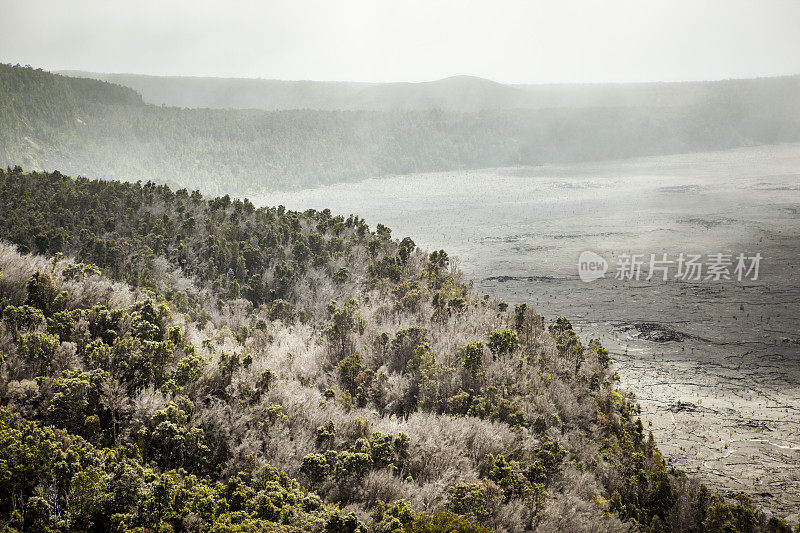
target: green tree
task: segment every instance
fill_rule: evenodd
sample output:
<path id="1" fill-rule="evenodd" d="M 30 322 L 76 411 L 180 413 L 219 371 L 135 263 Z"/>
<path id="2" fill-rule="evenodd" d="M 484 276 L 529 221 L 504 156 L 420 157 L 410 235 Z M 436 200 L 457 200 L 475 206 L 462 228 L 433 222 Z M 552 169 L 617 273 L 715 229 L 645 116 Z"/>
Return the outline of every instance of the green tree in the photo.
<path id="1" fill-rule="evenodd" d="M 48 317 L 53 310 L 53 303 L 58 294 L 58 290 L 51 276 L 47 273 L 37 272 L 28 280 L 27 287 L 28 296 L 25 303 L 39 309 Z"/>
<path id="2" fill-rule="evenodd" d="M 463 367 L 469 371 L 473 379 L 477 379 L 482 372 L 484 345 L 481 341 L 475 341 L 462 347 L 461 350 L 463 358 Z"/>
<path id="3" fill-rule="evenodd" d="M 511 354 L 519 348 L 520 344 L 518 336 L 515 331 L 509 329 L 493 330 L 489 336 L 488 346 L 493 355 L 494 358 L 500 357 Z"/>
<path id="4" fill-rule="evenodd" d="M 340 308 L 334 300 L 328 304 L 329 324 L 324 331 L 328 338 L 339 360 L 343 358 L 347 353 L 352 351 L 351 335 L 354 333 L 363 334 L 364 324 L 358 306 L 354 298 L 349 298 Z"/>

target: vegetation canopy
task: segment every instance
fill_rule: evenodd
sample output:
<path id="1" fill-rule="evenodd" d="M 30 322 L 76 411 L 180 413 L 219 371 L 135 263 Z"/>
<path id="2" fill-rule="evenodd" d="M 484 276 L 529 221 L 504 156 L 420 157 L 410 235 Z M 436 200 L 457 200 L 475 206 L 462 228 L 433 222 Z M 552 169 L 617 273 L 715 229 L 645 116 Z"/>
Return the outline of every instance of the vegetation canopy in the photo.
<path id="1" fill-rule="evenodd" d="M 745 497 L 716 495 L 665 461 L 641 421 L 635 399 L 621 391 L 607 352 L 596 339 L 584 345 L 565 318 L 549 324 L 526 305 L 515 307 L 475 293 L 442 250 L 424 254 L 409 238 L 393 239 L 388 227 L 371 230 L 359 216 L 332 216 L 329 211 L 292 212 L 280 207 L 256 209 L 249 200 L 204 197 L 198 192 L 152 184 L 71 179 L 58 173 L 25 173 L 18 166 L 0 173 L 0 531 L 182 531 L 477 532 L 492 531 L 791 531 L 786 524 L 759 511 Z"/>

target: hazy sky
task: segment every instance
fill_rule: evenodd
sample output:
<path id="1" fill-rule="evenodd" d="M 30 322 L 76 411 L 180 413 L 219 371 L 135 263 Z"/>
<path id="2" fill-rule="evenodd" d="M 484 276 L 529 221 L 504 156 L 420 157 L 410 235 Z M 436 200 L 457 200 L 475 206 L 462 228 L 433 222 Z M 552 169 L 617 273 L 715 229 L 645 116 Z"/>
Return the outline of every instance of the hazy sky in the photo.
<path id="1" fill-rule="evenodd" d="M 170 0 L 0 0 L 0 61 L 45 68 L 157 74 L 366 81 L 424 81 L 459 74 L 471 74 L 505 82 L 534 83 L 723 79 L 800 73 L 800 0 L 545 1 L 327 0 L 248 1 Z"/>

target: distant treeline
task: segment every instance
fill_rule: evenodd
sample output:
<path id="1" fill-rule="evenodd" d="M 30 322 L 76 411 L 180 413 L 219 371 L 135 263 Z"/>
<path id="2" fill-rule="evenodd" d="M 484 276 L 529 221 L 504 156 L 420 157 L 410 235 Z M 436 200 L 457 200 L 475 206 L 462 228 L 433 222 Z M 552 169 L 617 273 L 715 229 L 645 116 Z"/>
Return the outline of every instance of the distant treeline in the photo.
<path id="1" fill-rule="evenodd" d="M 798 101 L 799 76 L 753 79 L 689 82 L 653 82 L 647 83 L 511 85 L 471 76 L 457 76 L 429 82 L 413 83 L 398 82 L 390 83 L 338 82 L 302 80 L 298 81 L 242 78 L 226 78 L 94 73 L 79 71 L 60 71 L 63 75 L 104 81 L 128 87 L 138 92 L 146 103 L 176 107 L 222 109 L 258 109 L 271 111 L 298 109 L 389 111 L 398 110 L 427 110 L 434 109 L 465 112 L 505 109 L 591 108 L 604 107 L 677 107 L 700 106 L 734 97 L 743 105 L 747 99 L 753 105 L 773 99 Z"/>
<path id="2" fill-rule="evenodd" d="M 689 105 L 630 106 L 533 109 L 502 109 L 468 112 L 430 110 L 352 111 L 289 110 L 283 111 L 185 109 L 147 105 L 132 89 L 94 80 L 65 77 L 26 67 L 0 65 L 0 163 L 126 180 L 152 180 L 196 188 L 212 193 L 252 194 L 277 189 L 300 188 L 383 175 L 444 170 L 598 160 L 728 148 L 800 140 L 800 77 L 732 82 Z"/>

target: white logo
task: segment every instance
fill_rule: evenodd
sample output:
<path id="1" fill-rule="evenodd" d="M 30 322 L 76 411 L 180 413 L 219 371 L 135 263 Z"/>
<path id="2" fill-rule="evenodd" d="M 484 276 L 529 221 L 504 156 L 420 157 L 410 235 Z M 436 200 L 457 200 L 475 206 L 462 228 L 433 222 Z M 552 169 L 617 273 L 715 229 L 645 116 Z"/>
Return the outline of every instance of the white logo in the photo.
<path id="1" fill-rule="evenodd" d="M 579 278 L 585 282 L 590 282 L 603 277 L 608 269 L 608 264 L 603 257 L 591 251 L 585 251 L 580 254 L 578 264 Z"/>

